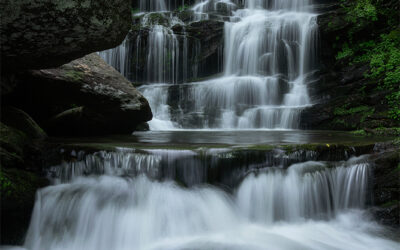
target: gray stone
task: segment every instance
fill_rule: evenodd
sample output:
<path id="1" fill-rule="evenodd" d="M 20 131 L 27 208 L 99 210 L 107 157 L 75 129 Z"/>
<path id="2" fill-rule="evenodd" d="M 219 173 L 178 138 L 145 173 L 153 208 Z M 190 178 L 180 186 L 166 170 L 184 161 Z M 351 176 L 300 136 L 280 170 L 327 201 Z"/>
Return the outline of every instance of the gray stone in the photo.
<path id="1" fill-rule="evenodd" d="M 121 43 L 129 31 L 131 24 L 131 10 L 130 1 L 122 0 L 98 0 L 94 1 L 86 0 L 5 0 L 0 3 L 2 12 L 0 33 L 1 60 L 3 69 L 7 72 L 22 69 L 38 69 L 59 66 L 84 55 L 114 47 Z"/>
<path id="2" fill-rule="evenodd" d="M 134 88 L 132 84 L 117 71 L 106 63 L 97 54 L 94 53 L 73 61 L 58 68 L 38 70 L 32 70 L 22 79 L 18 93 L 28 93 L 29 97 L 18 97 L 19 101 L 29 99 L 24 105 L 25 110 L 43 124 L 46 131 L 53 135 L 95 135 L 117 133 L 132 133 L 138 124 L 152 119 L 152 114 L 147 100 Z"/>

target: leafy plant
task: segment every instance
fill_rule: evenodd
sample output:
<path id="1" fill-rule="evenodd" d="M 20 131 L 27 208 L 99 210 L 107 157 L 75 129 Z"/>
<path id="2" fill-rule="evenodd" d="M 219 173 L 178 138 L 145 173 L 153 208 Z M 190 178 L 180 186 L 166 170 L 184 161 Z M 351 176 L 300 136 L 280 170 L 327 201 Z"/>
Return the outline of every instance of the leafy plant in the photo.
<path id="1" fill-rule="evenodd" d="M 398 17 L 395 10 L 390 9 L 384 5 L 386 1 L 374 0 L 356 0 L 348 1 L 342 0 L 342 6 L 346 12 L 346 20 L 351 24 L 346 38 L 342 44 L 341 48 L 336 57 L 337 60 L 345 60 L 351 64 L 366 63 L 370 65 L 370 70 L 364 74 L 365 78 L 376 81 L 378 85 L 378 89 L 387 91 L 386 101 L 389 107 L 388 116 L 392 119 L 400 121 L 400 31 Z M 364 32 L 380 18 L 385 17 L 388 25 L 387 29 L 392 31 L 381 34 L 370 34 L 361 39 L 355 34 L 361 30 Z"/>

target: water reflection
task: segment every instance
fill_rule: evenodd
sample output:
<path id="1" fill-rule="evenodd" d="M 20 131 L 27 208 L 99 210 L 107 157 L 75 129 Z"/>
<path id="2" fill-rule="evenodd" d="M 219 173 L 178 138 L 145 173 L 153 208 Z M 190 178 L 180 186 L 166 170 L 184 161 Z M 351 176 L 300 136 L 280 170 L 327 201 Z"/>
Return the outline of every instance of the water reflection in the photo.
<path id="1" fill-rule="evenodd" d="M 181 131 L 159 131 L 137 132 L 133 133 L 133 140 L 137 142 L 144 143 L 192 144 L 190 143 L 199 144 L 296 144 L 319 143 L 327 143 L 331 144 L 336 143 L 364 142 L 373 141 L 384 141 L 391 138 L 364 137 L 356 136 L 348 132 L 332 131 L 314 131 L 292 130 L 257 130 L 239 131 L 235 130 L 227 131 L 193 130 L 187 130 Z"/>

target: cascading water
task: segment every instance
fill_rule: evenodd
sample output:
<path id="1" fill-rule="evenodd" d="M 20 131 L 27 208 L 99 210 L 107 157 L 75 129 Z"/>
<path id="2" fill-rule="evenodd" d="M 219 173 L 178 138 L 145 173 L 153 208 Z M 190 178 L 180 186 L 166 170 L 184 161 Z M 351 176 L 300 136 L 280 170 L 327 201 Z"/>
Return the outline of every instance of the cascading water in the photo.
<path id="1" fill-rule="evenodd" d="M 195 5 L 192 9 L 194 11 L 195 19 L 196 21 L 209 19 L 209 13 L 212 12 L 216 12 L 221 9 L 226 12 L 229 13 L 236 9 L 236 5 L 229 0 L 198 0 Z"/>
<path id="2" fill-rule="evenodd" d="M 224 63 L 223 77 L 200 82 L 177 84 L 180 80 L 187 80 L 190 71 L 196 77 L 195 70 L 190 69 L 188 59 L 189 52 L 186 32 L 180 40 L 171 28 L 178 23 L 185 29 L 185 25 L 179 19 L 163 10 L 156 15 L 164 15 L 163 24 L 156 23 L 149 13 L 142 18 L 142 27 L 150 27 L 145 44 L 144 54 L 138 53 L 145 40 L 140 34 L 135 44 L 137 49 L 136 58 L 136 65 L 140 64 L 139 60 L 147 59 L 145 69 L 134 77 L 124 74 L 131 79 L 141 79 L 148 83 L 139 88 L 149 101 L 154 113 L 154 119 L 149 123 L 151 130 L 191 129 L 296 129 L 299 125 L 299 116 L 303 108 L 312 104 L 307 90 L 307 84 L 312 78 L 312 74 L 316 69 L 318 28 L 316 21 L 317 15 L 312 12 L 312 4 L 309 0 L 295 1 L 278 1 L 252 0 L 242 1 L 220 0 L 200 0 L 192 8 L 196 20 L 209 19 L 209 14 L 222 10 L 231 17 L 225 22 Z M 121 48 L 107 51 L 115 56 L 102 55 L 108 62 L 120 70 L 125 61 L 117 52 L 125 50 Z M 152 11 L 161 11 L 154 7 Z M 243 4 L 244 8 L 238 9 Z"/>
<path id="3" fill-rule="evenodd" d="M 311 12 L 312 7 L 308 1 L 253 1 L 249 0 L 245 2 L 245 8 L 234 11 L 230 21 L 225 22 L 225 68 L 223 77 L 202 82 L 182 84 L 177 87 L 172 87 L 149 85 L 140 88 L 147 98 L 160 100 L 160 95 L 169 96 L 173 92 L 177 92 L 178 103 L 173 109 L 182 111 L 172 113 L 168 115 L 156 113 L 154 122 L 150 122 L 150 128 L 155 129 L 165 129 L 178 128 L 251 129 L 263 128 L 272 129 L 298 129 L 299 117 L 301 110 L 311 104 L 307 89 L 307 83 L 309 76 L 315 69 L 315 63 L 317 51 L 317 32 L 316 15 Z M 228 7 L 234 4 L 229 1 L 203 1 L 194 7 L 196 13 L 205 11 L 209 8 L 215 8 L 219 2 L 228 2 Z M 150 102 L 153 109 L 160 110 L 160 106 L 170 106 L 169 98 L 164 98 L 165 102 Z M 164 120 L 164 127 L 159 120 Z"/>
<path id="4" fill-rule="evenodd" d="M 182 22 L 178 19 L 173 17 L 167 12 L 160 10 L 160 13 L 142 13 L 136 14 L 141 16 L 140 26 L 146 29 L 145 34 L 139 33 L 136 39 L 133 43 L 135 48 L 131 48 L 135 51 L 134 55 L 136 59 L 135 64 L 138 65 L 144 56 L 145 62 L 144 78 L 151 82 L 156 83 L 170 81 L 168 82 L 177 83 L 179 73 L 180 45 L 177 37 L 172 30 L 171 27 L 176 24 Z M 99 55 L 108 63 L 118 70 L 129 79 L 135 79 L 140 78 L 136 75 L 130 75 L 134 73 L 129 69 L 130 53 L 129 44 L 132 42 L 128 35 L 123 44 L 113 49 L 99 52 Z M 142 43 L 144 43 L 145 49 L 142 50 Z M 163 6 L 166 5 L 159 3 Z"/>
<path id="5" fill-rule="evenodd" d="M 140 10 L 143 11 L 165 11 L 167 10 L 167 6 L 165 2 L 165 0 L 140 0 Z"/>
<path id="6" fill-rule="evenodd" d="M 170 168 L 183 160 L 182 170 L 186 179 L 202 176 L 198 171 L 206 172 L 222 166 L 215 160 L 233 158 L 232 149 L 215 149 L 204 152 L 197 152 L 190 150 L 122 150 L 114 153 L 99 152 L 93 155 L 77 154 L 78 161 L 51 168 L 49 173 L 55 184 L 38 192 L 34 210 L 25 246 L 29 250 L 75 250 L 174 249 L 356 249 L 396 249 L 397 243 L 375 236 L 382 229 L 367 218 L 361 211 L 366 202 L 369 175 L 367 157 L 352 158 L 345 162 L 316 162 L 310 161 L 289 164 L 287 169 L 276 167 L 266 162 L 249 172 L 237 168 L 244 180 L 232 186 L 233 192 L 225 192 L 213 186 L 202 186 L 202 179 L 193 179 L 185 184 L 189 187 L 184 188 L 171 181 L 179 179 L 179 170 Z M 184 169 L 185 164 L 193 167 Z"/>

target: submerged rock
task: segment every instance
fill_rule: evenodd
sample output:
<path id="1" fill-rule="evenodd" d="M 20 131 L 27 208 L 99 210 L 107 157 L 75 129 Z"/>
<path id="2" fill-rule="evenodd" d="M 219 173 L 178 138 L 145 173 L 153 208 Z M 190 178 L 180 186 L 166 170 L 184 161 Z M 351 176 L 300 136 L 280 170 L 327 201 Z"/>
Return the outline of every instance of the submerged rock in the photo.
<path id="1" fill-rule="evenodd" d="M 129 31 L 131 24 L 131 10 L 130 1 L 120 0 L 99 0 L 95 1 L 81 0 L 28 0 L 22 0 L 16 1 L 6 0 L 1 2 L 0 7 L 2 11 L 2 23 L 0 31 L 0 40 L 2 67 L 8 70 L 15 70 L 23 68 L 36 69 L 58 66 L 90 53 L 114 47 L 121 43 Z"/>
<path id="2" fill-rule="evenodd" d="M 31 71 L 24 76 L 25 81 L 21 81 L 21 85 L 18 93 L 25 95 L 16 99 L 25 100 L 24 109 L 38 119 L 51 135 L 87 135 L 117 133 L 131 133 L 137 125 L 152 119 L 152 114 L 147 100 L 133 87 L 131 83 L 112 67 L 108 65 L 96 54 L 92 54 L 73 61 L 58 68 Z"/>

